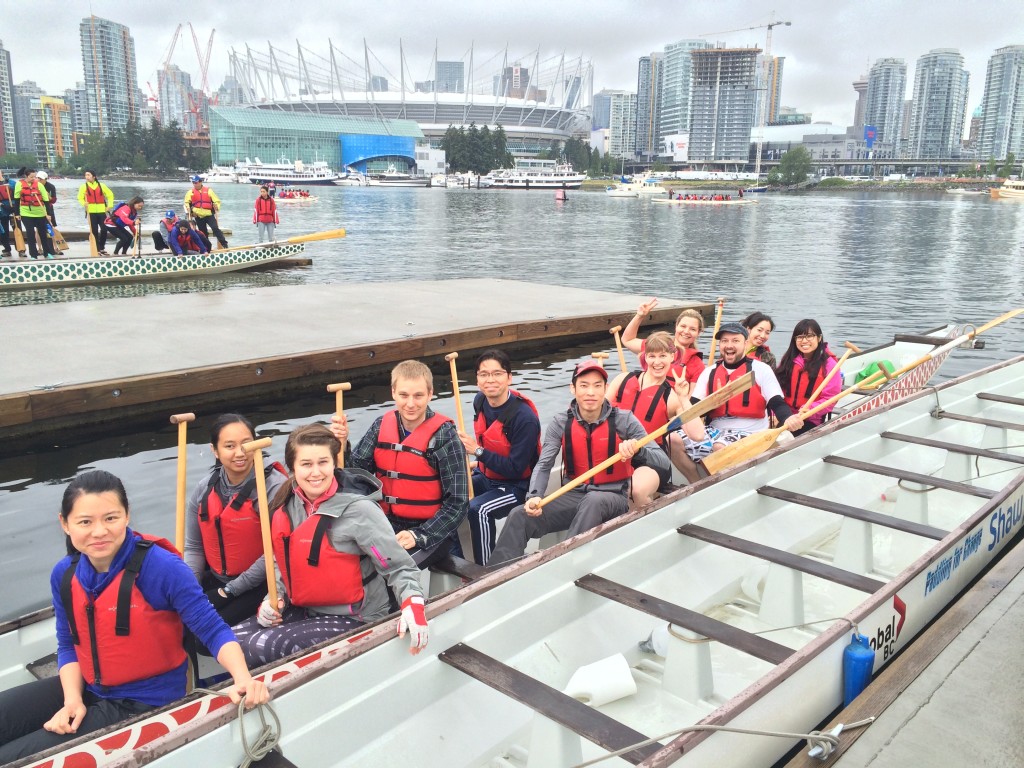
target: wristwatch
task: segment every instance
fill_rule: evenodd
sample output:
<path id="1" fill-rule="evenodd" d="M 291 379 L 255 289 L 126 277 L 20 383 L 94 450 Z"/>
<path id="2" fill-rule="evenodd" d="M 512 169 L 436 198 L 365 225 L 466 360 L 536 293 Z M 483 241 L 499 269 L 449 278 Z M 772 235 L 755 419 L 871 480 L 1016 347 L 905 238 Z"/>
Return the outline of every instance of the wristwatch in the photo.
<path id="1" fill-rule="evenodd" d="M 482 459 L 484 452 L 484 447 L 478 447 L 473 453 L 474 457 L 478 460 Z"/>

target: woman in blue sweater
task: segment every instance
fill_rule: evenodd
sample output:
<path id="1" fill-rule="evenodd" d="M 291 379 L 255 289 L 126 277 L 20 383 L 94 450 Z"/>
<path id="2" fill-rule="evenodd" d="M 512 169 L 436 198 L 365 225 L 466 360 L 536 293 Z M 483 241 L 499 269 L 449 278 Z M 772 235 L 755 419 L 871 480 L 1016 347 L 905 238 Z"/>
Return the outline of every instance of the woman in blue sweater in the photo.
<path id="1" fill-rule="evenodd" d="M 207 599 L 188 567 L 166 541 L 143 537 L 130 529 L 128 501 L 120 479 L 99 469 L 78 476 L 65 489 L 60 516 L 71 554 L 57 563 L 50 577 L 56 623 L 59 676 L 26 684 L 0 693 L 0 765 L 40 751 L 177 700 L 186 694 L 187 659 L 182 645 L 183 625 L 188 627 L 230 673 L 234 683 L 225 692 L 235 704 L 244 697 L 249 708 L 270 699 L 265 685 L 249 675 L 240 646 Z"/>

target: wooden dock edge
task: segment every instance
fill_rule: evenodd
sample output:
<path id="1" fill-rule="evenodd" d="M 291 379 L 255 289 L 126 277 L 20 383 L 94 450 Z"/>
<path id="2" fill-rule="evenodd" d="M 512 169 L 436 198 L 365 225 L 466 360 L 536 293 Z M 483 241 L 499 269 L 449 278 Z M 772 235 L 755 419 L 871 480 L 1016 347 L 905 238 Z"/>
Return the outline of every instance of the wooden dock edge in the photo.
<path id="1" fill-rule="evenodd" d="M 881 715 L 999 594 L 1006 586 L 1024 570 L 1024 538 L 1018 536 L 1015 545 L 985 572 L 951 605 L 895 659 L 888 664 L 856 699 L 819 730 L 826 733 L 840 723 L 846 724 Z M 828 759 L 828 764 L 834 764 L 871 726 L 841 732 L 839 745 Z M 821 760 L 809 757 L 806 745 L 801 743 L 798 754 L 785 764 L 785 768 L 819 768 L 824 764 Z"/>
<path id="2" fill-rule="evenodd" d="M 611 344 L 610 327 L 624 323 L 625 312 L 533 320 L 510 325 L 498 324 L 375 343 L 225 363 L 216 365 L 0 395 L 0 439 L 9 444 L 6 450 L 0 446 L 0 455 L 23 449 L 34 440 L 45 440 L 47 435 L 115 421 L 141 422 L 153 414 L 230 403 L 233 408 L 281 395 L 313 391 L 340 378 L 356 382 L 376 376 L 403 359 L 419 359 L 431 366 L 443 361 L 443 356 L 452 351 L 467 353 L 493 347 L 524 350 L 548 348 L 555 339 L 560 345 L 592 339 Z M 674 322 L 679 306 L 653 310 L 645 325 L 645 330 Z M 708 318 L 714 305 L 692 304 Z M 8 443 L 18 439 L 17 447 Z"/>

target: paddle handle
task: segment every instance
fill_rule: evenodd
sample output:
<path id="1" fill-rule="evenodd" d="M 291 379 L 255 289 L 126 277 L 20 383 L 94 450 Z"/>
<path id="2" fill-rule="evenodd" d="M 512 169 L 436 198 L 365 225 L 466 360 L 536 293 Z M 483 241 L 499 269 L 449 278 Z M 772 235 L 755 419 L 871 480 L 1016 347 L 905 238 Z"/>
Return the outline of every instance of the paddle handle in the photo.
<path id="1" fill-rule="evenodd" d="M 716 316 L 709 354 L 709 359 L 706 367 L 710 367 L 714 365 L 717 345 L 717 334 L 720 327 L 722 314 L 724 306 L 725 297 L 718 297 L 717 302 Z"/>
<path id="2" fill-rule="evenodd" d="M 618 325 L 609 330 L 615 340 L 620 366 L 623 373 L 629 372 L 628 370 L 621 340 L 622 325 Z"/>
<path id="3" fill-rule="evenodd" d="M 242 449 L 253 454 L 254 462 L 254 470 L 256 482 L 264 559 L 265 561 L 269 603 L 274 610 L 278 610 L 278 599 L 274 566 L 270 524 L 269 507 L 262 450 L 272 445 L 272 439 L 268 437 L 241 444 Z"/>
<path id="4" fill-rule="evenodd" d="M 179 553 L 184 553 L 187 455 L 187 424 L 195 420 L 195 415 L 191 413 L 183 413 L 170 416 L 170 423 L 178 426 L 176 494 L 175 545 Z"/>
<path id="5" fill-rule="evenodd" d="M 455 400 L 457 421 L 460 433 L 466 433 L 463 411 L 459 388 L 456 361 L 458 357 L 458 351 L 445 355 L 445 359 L 449 362 L 453 389 L 453 396 Z M 468 497 L 471 501 L 474 498 L 471 461 L 467 453 L 466 460 L 468 491 Z"/>
<path id="6" fill-rule="evenodd" d="M 327 385 L 327 391 L 335 393 L 336 397 L 336 414 L 340 416 L 344 413 L 343 400 L 343 393 L 351 390 L 351 383 L 346 382 Z M 337 456 L 337 466 L 344 469 L 344 460 L 345 446 L 342 445 Z"/>

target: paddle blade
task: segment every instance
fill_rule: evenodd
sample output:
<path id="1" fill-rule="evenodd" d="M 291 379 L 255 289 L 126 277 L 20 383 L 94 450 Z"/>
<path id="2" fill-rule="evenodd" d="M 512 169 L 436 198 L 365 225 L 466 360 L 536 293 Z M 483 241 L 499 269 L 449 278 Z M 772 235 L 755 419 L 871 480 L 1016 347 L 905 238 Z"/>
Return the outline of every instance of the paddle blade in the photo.
<path id="1" fill-rule="evenodd" d="M 292 244 L 309 242 L 341 238 L 346 236 L 346 230 L 343 228 L 289 238 L 286 242 Z"/>
<path id="2" fill-rule="evenodd" d="M 751 459 L 770 449 L 775 443 L 780 435 L 785 429 L 781 427 L 756 433 L 718 450 L 703 458 L 701 462 L 705 469 L 711 474 Z"/>

